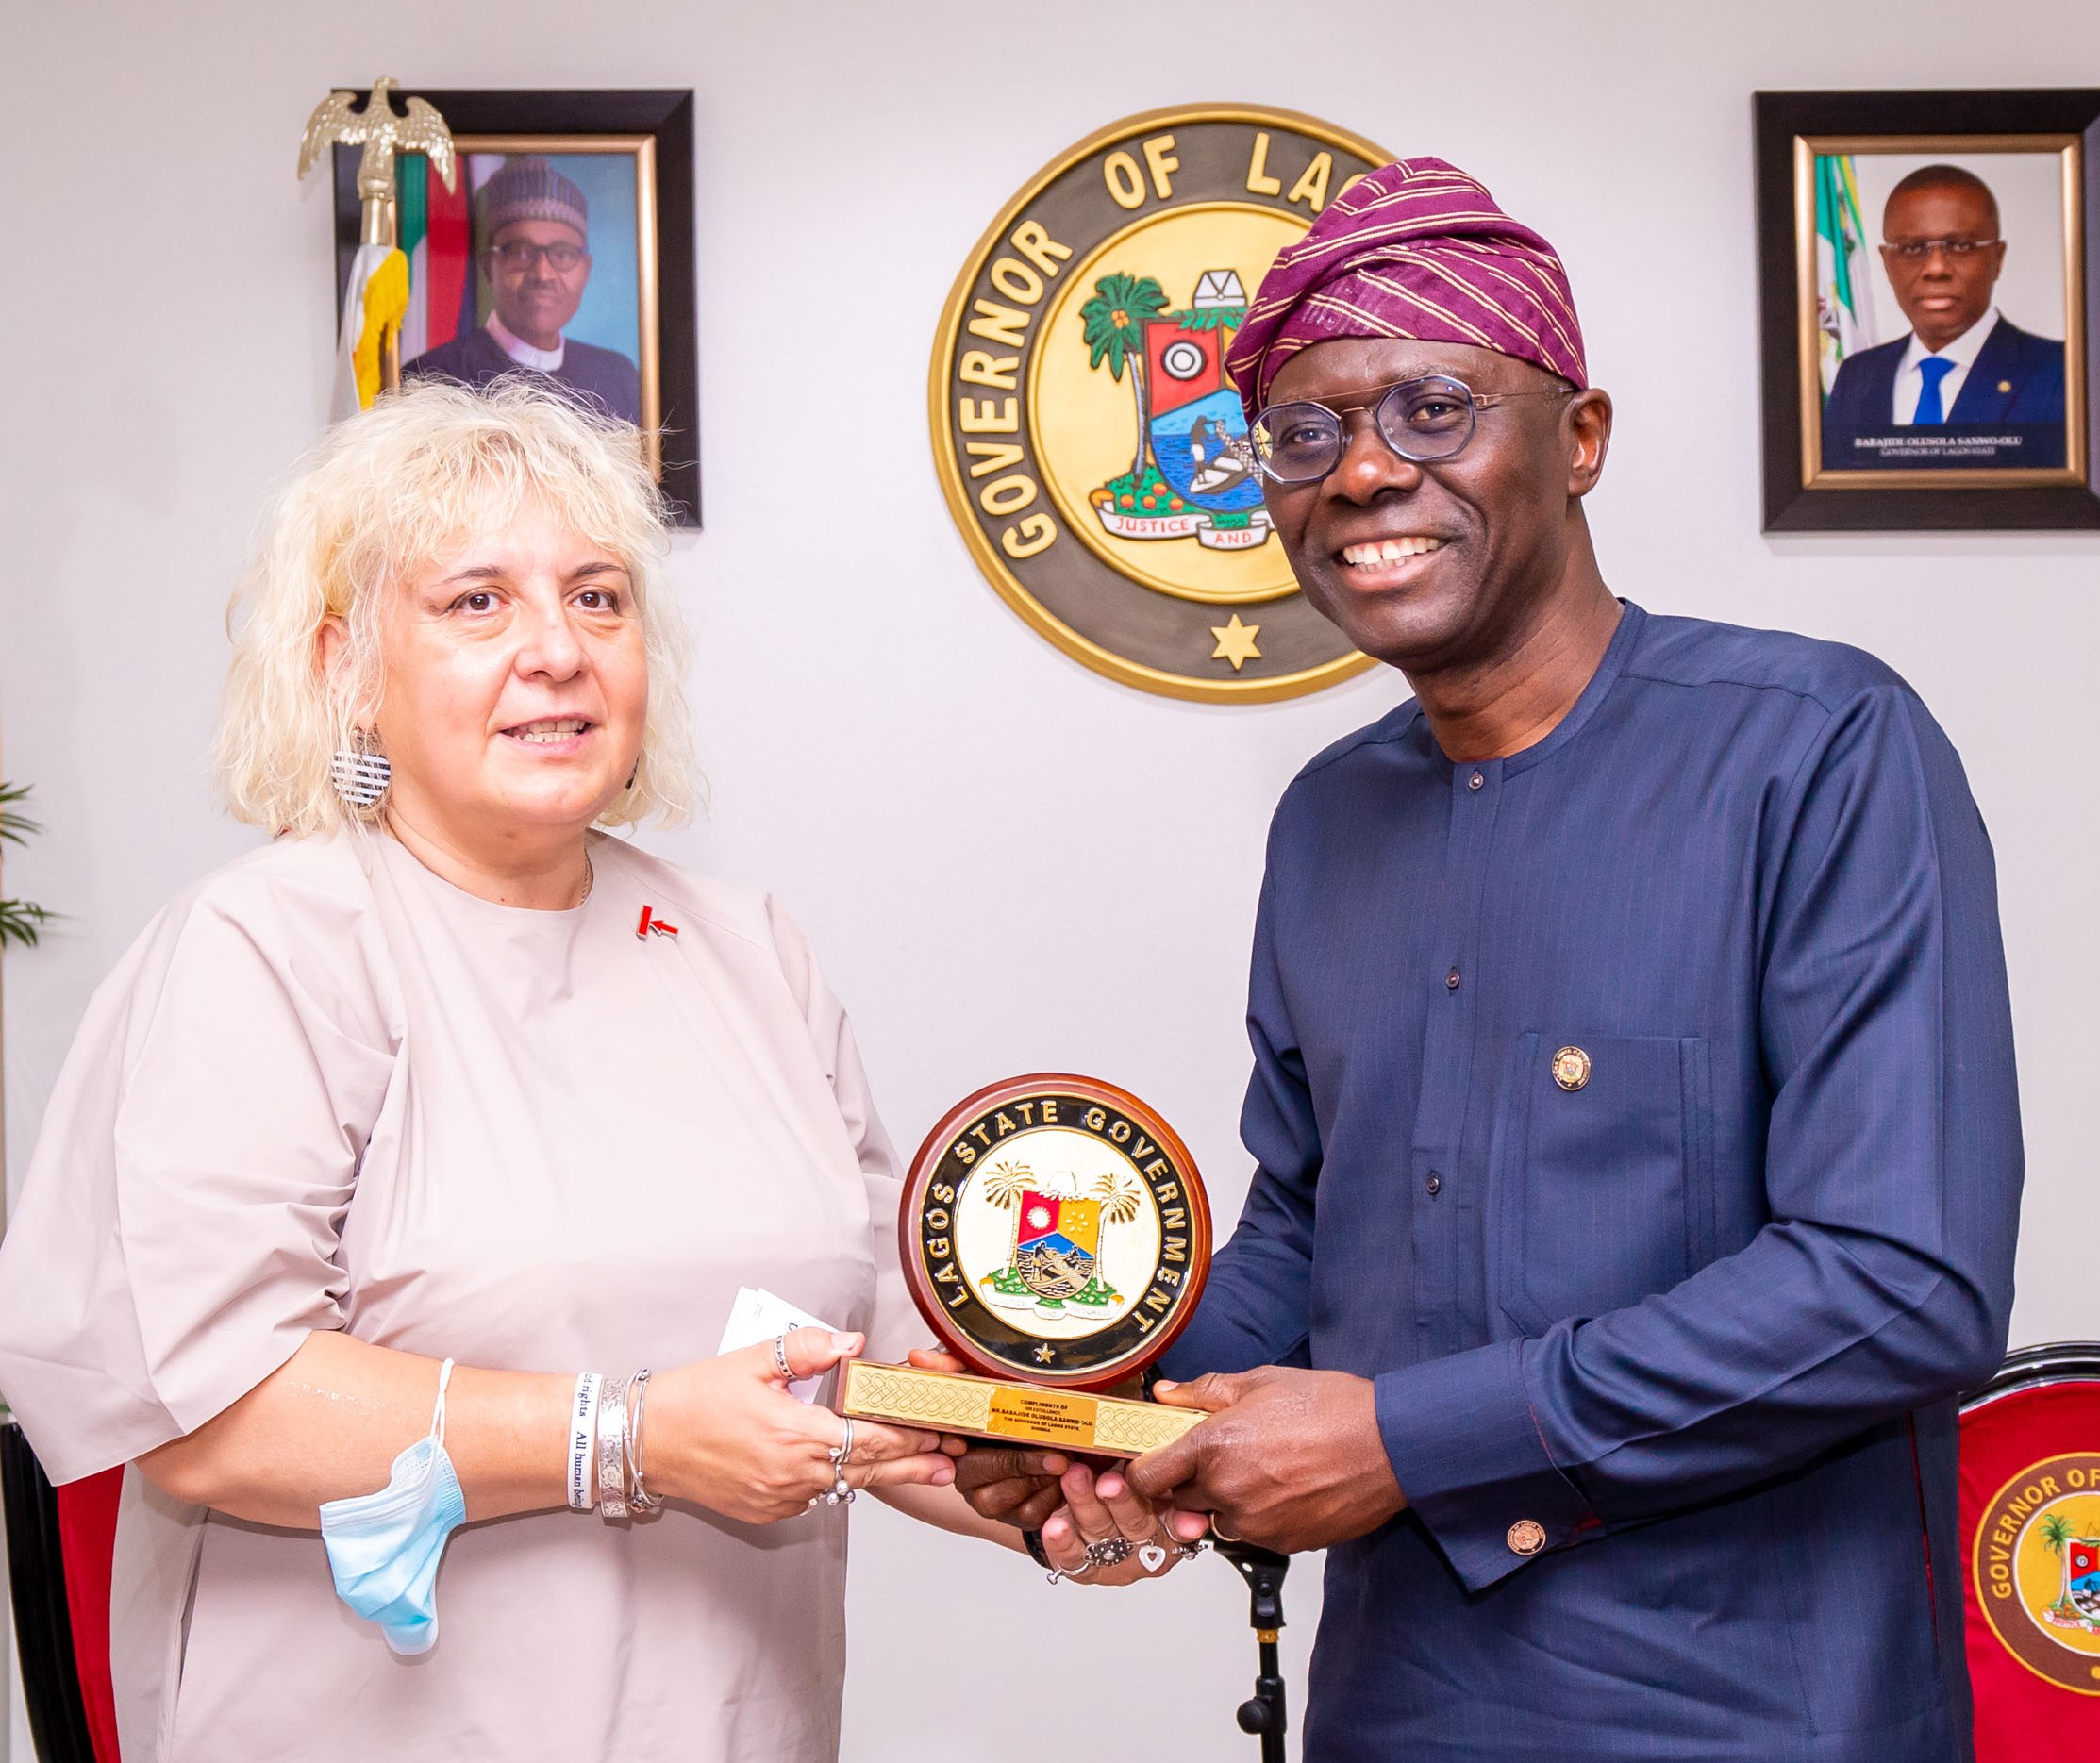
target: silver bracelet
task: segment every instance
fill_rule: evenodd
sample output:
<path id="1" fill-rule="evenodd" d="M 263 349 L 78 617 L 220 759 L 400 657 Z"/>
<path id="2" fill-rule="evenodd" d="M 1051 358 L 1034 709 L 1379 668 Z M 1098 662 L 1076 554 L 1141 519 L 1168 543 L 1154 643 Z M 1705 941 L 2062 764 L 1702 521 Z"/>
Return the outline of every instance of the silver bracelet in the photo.
<path id="1" fill-rule="evenodd" d="M 632 1403 L 630 1431 L 629 1485 L 628 1505 L 635 1515 L 650 1515 L 659 1510 L 663 1503 L 659 1497 L 650 1495 L 645 1487 L 643 1460 L 643 1430 L 646 1392 L 651 1374 L 650 1369 L 645 1367 L 635 1373 L 630 1385 Z"/>
<path id="2" fill-rule="evenodd" d="M 626 1400 L 628 1377 L 608 1377 L 601 1389 L 597 1420 L 597 1470 L 598 1509 L 602 1519 L 625 1519 L 628 1514 L 625 1472 L 628 1422 Z"/>

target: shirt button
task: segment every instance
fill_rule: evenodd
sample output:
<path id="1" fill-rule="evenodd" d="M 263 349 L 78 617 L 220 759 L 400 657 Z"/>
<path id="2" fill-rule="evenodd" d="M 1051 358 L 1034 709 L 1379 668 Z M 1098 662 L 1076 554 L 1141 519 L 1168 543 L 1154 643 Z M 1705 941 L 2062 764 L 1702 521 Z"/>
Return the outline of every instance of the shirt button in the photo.
<path id="1" fill-rule="evenodd" d="M 1433 1172 L 1426 1178 L 1425 1186 L 1426 1193 L 1433 1198 L 1440 1193 L 1442 1186 L 1441 1175 Z"/>
<path id="2" fill-rule="evenodd" d="M 1475 771 L 1467 779 L 1467 788 L 1472 790 L 1478 790 L 1483 787 L 1486 780 L 1482 773 Z"/>
<path id="3" fill-rule="evenodd" d="M 1537 1522 L 1526 1519 L 1518 1521 L 1509 1526 L 1506 1536 L 1507 1544 L 1512 1552 L 1523 1556 L 1533 1555 L 1542 1549 L 1546 1540 L 1545 1531 Z"/>
<path id="4" fill-rule="evenodd" d="M 1445 974 L 1444 983 L 1448 990 L 1454 991 L 1458 989 L 1461 983 L 1461 976 L 1458 969 L 1455 966 Z"/>

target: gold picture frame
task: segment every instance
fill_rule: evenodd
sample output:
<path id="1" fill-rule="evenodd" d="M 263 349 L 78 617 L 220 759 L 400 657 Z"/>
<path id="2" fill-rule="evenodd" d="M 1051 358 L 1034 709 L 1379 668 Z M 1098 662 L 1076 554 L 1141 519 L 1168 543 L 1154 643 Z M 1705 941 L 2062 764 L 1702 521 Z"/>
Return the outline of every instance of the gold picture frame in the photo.
<path id="1" fill-rule="evenodd" d="M 1802 488 L 1829 490 L 2001 488 L 2083 484 L 2090 441 L 2085 421 L 2085 265 L 2080 244 L 2083 214 L 2083 142 L 2074 134 L 1869 136 L 1865 134 L 1794 137 L 1794 255 L 1800 308 L 1797 339 L 1801 418 L 1803 428 Z M 2014 153 L 2058 157 L 2062 183 L 2066 409 L 2066 465 L 2053 468 L 1993 467 L 1866 471 L 1825 467 L 1823 462 L 1823 391 L 1818 357 L 1815 166 L 1818 158 L 1875 154 L 1974 156 Z"/>
<path id="2" fill-rule="evenodd" d="M 1765 530 L 1949 530 L 2100 528 L 2100 421 L 2092 352 L 2100 330 L 2100 225 L 2092 212 L 2100 192 L 2100 91 L 1761 92 L 1755 97 Z M 2004 376 L 1963 383 L 1943 421 L 1878 410 L 1917 341 L 1908 328 L 1916 307 L 1879 249 L 1881 208 L 1869 167 L 1881 181 L 1895 177 L 1902 159 L 1951 162 L 1955 175 L 1981 176 L 2002 202 L 2008 185 L 2025 220 L 2004 226 L 2025 276 L 1981 346 Z M 1874 322 L 1892 296 L 1899 308 L 1897 336 Z M 1993 310 L 2014 283 L 2010 276 L 1992 290 Z M 2060 251 L 2060 281 L 2045 257 Z M 2002 157 L 2004 180 L 1989 170 Z"/>

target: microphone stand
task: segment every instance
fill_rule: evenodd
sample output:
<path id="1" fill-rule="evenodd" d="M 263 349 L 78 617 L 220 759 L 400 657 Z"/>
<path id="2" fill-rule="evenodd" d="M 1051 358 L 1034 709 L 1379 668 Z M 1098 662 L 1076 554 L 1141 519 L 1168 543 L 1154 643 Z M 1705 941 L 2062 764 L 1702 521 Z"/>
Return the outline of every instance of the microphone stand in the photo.
<path id="1" fill-rule="evenodd" d="M 1258 1670 L 1253 1696 L 1240 1705 L 1235 1715 L 1241 1730 L 1260 1738 L 1262 1763 L 1285 1763 L 1285 1734 L 1288 1722 L 1285 1688 L 1278 1656 L 1278 1631 L 1285 1624 L 1280 1595 L 1290 1557 L 1250 1543 L 1213 1538 L 1213 1548 L 1241 1573 L 1250 1591 L 1250 1621 L 1258 1643 Z"/>

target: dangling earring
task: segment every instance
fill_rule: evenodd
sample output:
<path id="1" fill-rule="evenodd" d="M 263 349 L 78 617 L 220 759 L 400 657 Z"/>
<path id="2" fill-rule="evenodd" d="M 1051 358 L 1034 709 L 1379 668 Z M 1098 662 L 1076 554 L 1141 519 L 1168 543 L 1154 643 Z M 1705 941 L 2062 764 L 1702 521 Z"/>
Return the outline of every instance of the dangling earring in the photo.
<path id="1" fill-rule="evenodd" d="M 353 746 L 337 750 L 332 757 L 330 767 L 331 781 L 340 797 L 354 809 L 365 810 L 380 801 L 391 784 L 391 761 L 375 747 L 374 736 L 367 730 L 355 733 Z"/>

